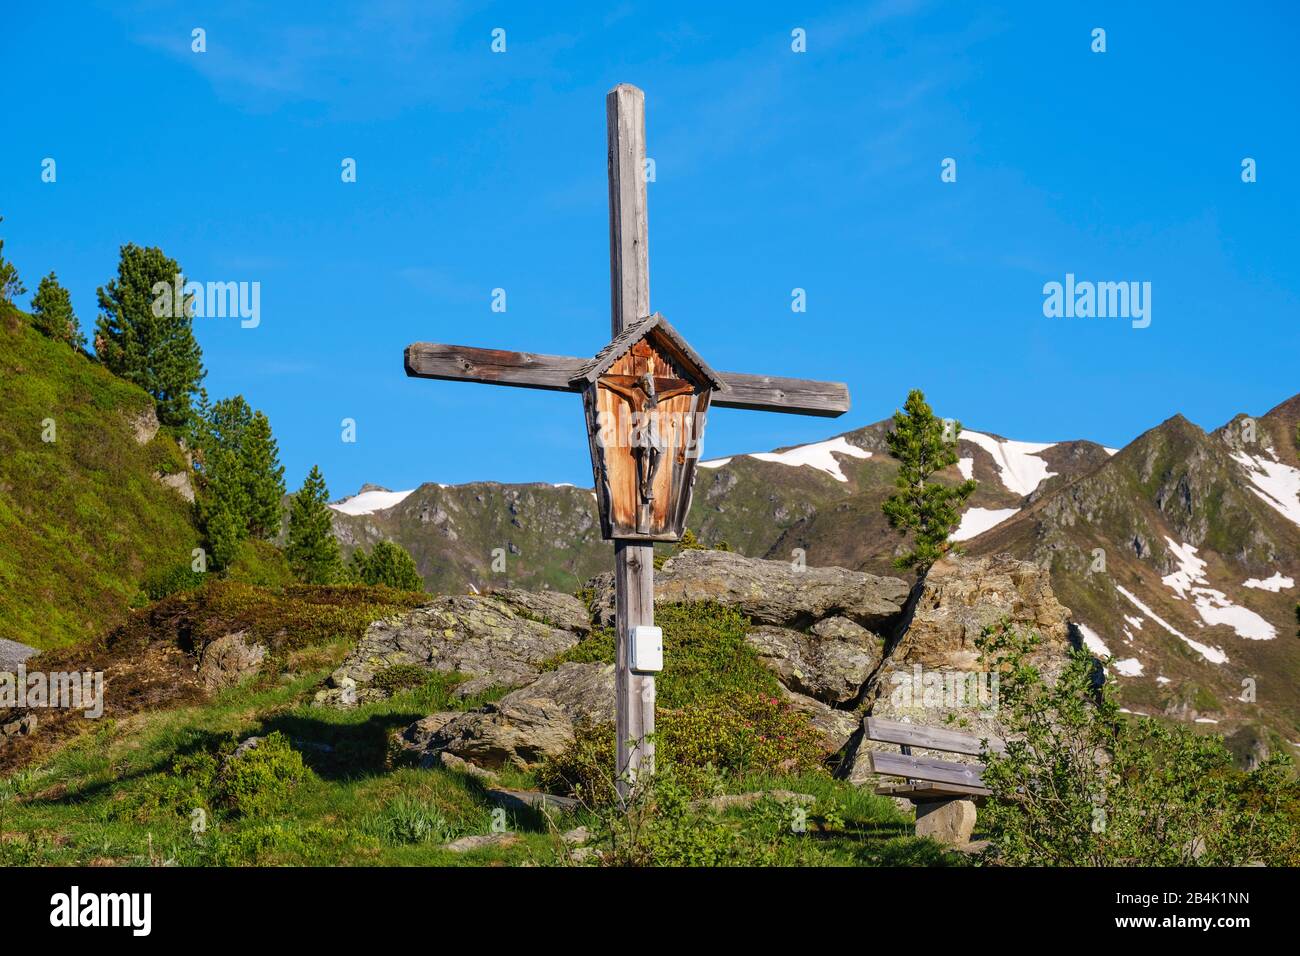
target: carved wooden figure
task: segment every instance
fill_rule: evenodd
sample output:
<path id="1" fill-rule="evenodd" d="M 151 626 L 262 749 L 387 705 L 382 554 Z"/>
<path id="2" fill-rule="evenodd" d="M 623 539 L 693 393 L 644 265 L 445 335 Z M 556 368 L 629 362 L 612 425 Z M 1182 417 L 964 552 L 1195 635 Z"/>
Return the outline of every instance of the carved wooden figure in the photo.
<path id="1" fill-rule="evenodd" d="M 635 635 L 653 629 L 653 542 L 679 540 L 684 530 L 709 405 L 829 417 L 842 415 L 850 405 L 845 384 L 711 370 L 661 315 L 651 313 L 649 303 L 648 232 L 646 208 L 644 94 L 635 87 L 620 83 L 606 98 L 611 263 L 611 328 L 614 339 L 592 359 L 434 343 L 414 343 L 405 350 L 405 369 L 409 376 L 582 393 L 603 536 L 613 540 L 616 601 L 616 728 L 618 791 L 627 796 L 642 771 L 654 771 L 655 666 L 633 670 L 631 644 Z"/>
<path id="2" fill-rule="evenodd" d="M 678 541 L 684 531 L 711 395 L 727 387 L 660 314 L 642 318 L 619 335 L 572 379 L 582 388 L 602 532 L 606 539 Z"/>

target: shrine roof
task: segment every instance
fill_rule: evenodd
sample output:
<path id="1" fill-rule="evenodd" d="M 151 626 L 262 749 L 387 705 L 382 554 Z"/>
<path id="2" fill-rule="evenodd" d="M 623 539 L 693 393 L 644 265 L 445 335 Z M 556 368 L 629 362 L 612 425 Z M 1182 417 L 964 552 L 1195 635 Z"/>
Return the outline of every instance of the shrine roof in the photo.
<path id="1" fill-rule="evenodd" d="M 593 382 L 604 373 L 635 344 L 654 332 L 663 335 L 697 373 L 709 381 L 714 390 L 725 391 L 727 387 L 718 373 L 711 368 L 660 313 L 654 313 L 641 319 L 627 327 L 598 352 L 591 360 L 580 367 L 570 380 L 575 383 L 582 381 Z"/>

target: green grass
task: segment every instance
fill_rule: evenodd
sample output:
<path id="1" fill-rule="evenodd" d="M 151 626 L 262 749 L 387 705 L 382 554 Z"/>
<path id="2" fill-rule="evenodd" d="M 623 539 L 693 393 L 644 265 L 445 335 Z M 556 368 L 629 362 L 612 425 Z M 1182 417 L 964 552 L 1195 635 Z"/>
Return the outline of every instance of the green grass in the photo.
<path id="1" fill-rule="evenodd" d="M 26 315 L 0 306 L 0 471 L 0 634 L 43 649 L 75 643 L 96 635 L 125 614 L 148 570 L 191 560 L 191 549 L 199 543 L 186 501 L 151 478 L 154 472 L 176 472 L 185 466 L 175 439 L 163 429 L 146 446 L 137 445 L 128 422 L 151 406 L 148 395 L 67 346 L 48 340 L 30 327 Z M 53 420 L 55 441 L 42 441 L 45 421 Z"/>
<path id="2" fill-rule="evenodd" d="M 355 632 L 323 638 L 309 627 L 310 640 L 281 641 L 279 666 L 270 673 L 199 704 L 108 719 L 0 781 L 0 865 L 563 865 L 573 861 L 557 835 L 580 824 L 608 835 L 609 807 L 547 817 L 531 811 L 502 819 L 479 780 L 442 767 L 420 768 L 393 741 L 394 733 L 432 712 L 478 707 L 495 693 L 463 701 L 454 694 L 463 677 L 455 674 L 399 675 L 393 697 L 348 710 L 314 706 L 312 696 L 355 641 Z M 662 815 L 647 859 L 649 863 L 710 862 L 718 864 L 843 865 L 963 864 L 965 860 L 915 837 L 892 803 L 817 771 L 783 773 L 723 770 L 708 779 L 722 793 L 786 788 L 818 799 L 801 818 L 770 800 L 720 813 L 689 806 Z M 744 648 L 742 619 L 723 608 L 696 606 L 664 609 L 660 617 L 675 649 L 676 673 L 664 677 L 665 711 L 705 712 L 736 693 L 768 694 L 773 680 Z M 186 632 L 229 623 L 232 605 L 247 613 L 253 602 L 245 586 L 224 582 L 170 598 L 151 609 L 186 607 Z M 452 838 L 490 833 L 496 824 L 519 834 L 514 844 L 457 855 L 442 848 Z M 278 626 L 282 601 L 308 617 L 313 605 L 304 594 L 268 599 L 260 612 L 242 620 L 255 629 Z M 232 774 L 224 760 L 237 743 L 251 736 L 263 737 L 257 764 Z M 539 774 L 505 769 L 500 784 L 518 788 L 539 787 Z M 600 635 L 570 654 L 600 659 Z"/>

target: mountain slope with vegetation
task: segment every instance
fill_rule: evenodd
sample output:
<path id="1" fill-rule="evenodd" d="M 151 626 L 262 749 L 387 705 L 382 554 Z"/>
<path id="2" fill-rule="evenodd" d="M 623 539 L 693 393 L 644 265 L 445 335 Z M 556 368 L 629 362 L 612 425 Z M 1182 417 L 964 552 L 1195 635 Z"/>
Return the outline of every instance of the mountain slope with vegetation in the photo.
<path id="1" fill-rule="evenodd" d="M 158 426 L 151 397 L 69 346 L 38 333 L 25 313 L 0 302 L 0 450 L 0 635 L 44 649 L 96 637 L 127 612 L 149 570 L 188 561 L 198 539 L 187 500 L 154 476 L 185 476 L 189 466 L 173 433 Z"/>
<path id="2" fill-rule="evenodd" d="M 1296 581 L 1300 579 L 1300 527 L 1261 495 L 1243 460 L 1267 461 L 1276 469 L 1296 469 L 1294 399 L 1255 422 L 1255 434 L 1242 443 L 1243 416 L 1209 434 L 1178 415 L 1148 431 L 1086 475 L 1047 492 L 1012 519 L 970 542 L 972 553 L 1013 553 L 1051 567 L 1053 588 L 1071 609 L 1093 653 L 1115 659 L 1109 670 L 1126 706 L 1230 730 L 1258 720 L 1269 724 L 1287 740 L 1295 740 L 1300 721 L 1300 659 L 1295 636 Z M 1254 737 L 1242 741 L 1244 747 L 1256 746 Z"/>
<path id="3" fill-rule="evenodd" d="M 975 555 L 1006 553 L 1047 566 L 1060 599 L 1072 609 L 1082 637 L 1099 657 L 1114 659 L 1107 671 L 1124 706 L 1238 734 L 1237 749 L 1257 752 L 1300 739 L 1300 654 L 1295 638 L 1300 555 L 1300 459 L 1297 453 L 1300 395 L 1256 419 L 1241 415 L 1209 434 L 1179 416 L 1116 450 L 1085 440 L 1033 444 L 965 428 L 957 441 L 958 463 L 935 473 L 935 480 L 952 488 L 971 478 L 977 482 L 953 539 Z M 899 468 L 885 440 L 893 422 L 887 420 L 813 444 L 701 462 L 688 524 L 705 546 L 725 546 L 750 556 L 890 574 L 906 540 L 890 528 L 881 504 L 894 490 Z M 424 485 L 387 508 L 381 495 L 372 514 L 334 514 L 335 529 L 346 548 L 391 537 L 412 551 L 425 582 L 436 592 L 509 585 L 572 590 L 585 576 L 609 568 L 608 546 L 600 540 L 591 490 L 563 486 L 479 484 L 461 486 Z M 1199 644 L 1228 656 L 1218 663 L 1195 649 Z M 494 550 L 505 555 L 504 572 L 493 571 Z M 1095 551 L 1104 555 L 1105 572 L 1094 572 Z"/>

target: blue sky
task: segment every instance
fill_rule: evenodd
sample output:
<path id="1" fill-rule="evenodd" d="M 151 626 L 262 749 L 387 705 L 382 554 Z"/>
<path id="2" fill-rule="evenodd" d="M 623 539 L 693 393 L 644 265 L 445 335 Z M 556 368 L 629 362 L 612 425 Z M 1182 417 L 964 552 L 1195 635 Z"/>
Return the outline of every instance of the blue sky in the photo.
<path id="1" fill-rule="evenodd" d="M 7 14 L 0 50 L 6 102 L 0 182 L 5 250 L 29 285 L 56 269 L 86 327 L 95 322 L 95 289 L 113 276 L 121 243 L 159 245 L 196 280 L 261 282 L 261 325 L 244 330 L 235 319 L 195 319 L 214 398 L 240 392 L 271 417 L 292 487 L 318 462 L 337 496 L 369 480 L 395 488 L 479 479 L 590 482 L 580 400 L 570 395 L 406 379 L 402 348 L 418 340 L 590 355 L 609 337 L 604 94 L 619 81 L 645 88 L 655 181 L 649 185 L 651 300 L 716 368 L 847 381 L 854 409 L 839 421 L 716 409 L 705 444 L 708 457 L 815 440 L 886 417 L 914 386 L 966 426 L 1028 440 L 1089 438 L 1117 447 L 1177 411 L 1210 428 L 1241 411 L 1259 414 L 1298 391 L 1298 237 L 1296 15 L 1289 4 L 918 3 L 704 5 L 660 1 L 620 3 L 28 4 Z M 1126 319 L 1045 318 L 1042 287 L 1069 272 L 1081 280 L 1151 282 L 1151 327 L 1135 330 Z M 1258 183 L 1241 182 L 1242 158 L 1258 161 Z M 341 182 L 342 158 L 357 159 L 357 183 Z M 207 53 L 190 51 L 192 28 L 207 30 Z M 943 158 L 957 160 L 957 182 L 940 182 Z M 506 289 L 507 312 L 491 312 L 491 289 Z M 807 53 L 791 51 L 792 29 L 807 30 Z M 791 289 L 806 289 L 807 312 L 791 311 Z M 356 443 L 341 441 L 341 419 L 356 419 Z M 57 160 L 57 182 L 40 181 L 44 158 Z M 1093 28 L 1106 29 L 1106 53 L 1091 52 Z M 506 53 L 491 53 L 491 32 L 506 30 Z"/>

